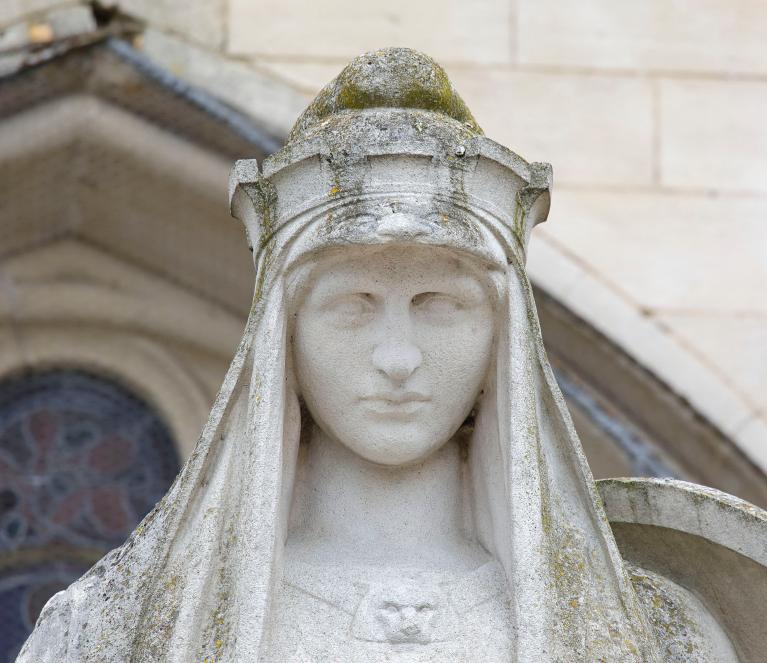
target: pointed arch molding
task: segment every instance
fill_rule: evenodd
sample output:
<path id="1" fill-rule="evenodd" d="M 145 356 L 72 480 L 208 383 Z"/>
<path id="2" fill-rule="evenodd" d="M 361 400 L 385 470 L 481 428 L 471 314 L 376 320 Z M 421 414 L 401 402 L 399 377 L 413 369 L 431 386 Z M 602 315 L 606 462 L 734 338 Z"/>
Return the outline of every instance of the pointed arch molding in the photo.
<path id="1" fill-rule="evenodd" d="M 148 401 L 170 426 L 183 458 L 191 452 L 227 364 L 239 338 L 242 325 L 240 318 L 160 278 L 73 238 L 54 241 L 4 260 L 0 269 L 2 281 L 0 311 L 0 380 L 23 372 L 62 367 L 80 368 L 115 379 Z"/>
<path id="2" fill-rule="evenodd" d="M 731 440 L 752 466 L 748 474 L 763 474 L 767 469 L 767 452 L 762 441 L 756 440 L 749 434 L 748 423 L 753 417 L 751 409 L 725 381 L 683 347 L 656 322 L 647 316 L 634 304 L 626 299 L 599 275 L 555 244 L 543 232 L 533 238 L 528 268 L 535 285 L 568 311 L 625 353 L 626 357 L 652 375 L 661 389 L 665 389 L 671 399 L 676 398 L 677 406 L 687 417 L 703 420 L 725 438 Z M 691 440 L 672 442 L 694 446 L 697 441 L 694 436 Z"/>
<path id="3" fill-rule="evenodd" d="M 247 254 L 238 225 L 229 218 L 223 201 L 230 160 L 95 97 L 77 94 L 39 104 L 0 122 L 0 174 L 9 192 L 2 205 L 2 236 L 0 260 L 0 377 L 53 367 L 74 367 L 95 371 L 121 382 L 151 403 L 169 424 L 183 458 L 190 453 L 239 337 L 250 294 Z"/>

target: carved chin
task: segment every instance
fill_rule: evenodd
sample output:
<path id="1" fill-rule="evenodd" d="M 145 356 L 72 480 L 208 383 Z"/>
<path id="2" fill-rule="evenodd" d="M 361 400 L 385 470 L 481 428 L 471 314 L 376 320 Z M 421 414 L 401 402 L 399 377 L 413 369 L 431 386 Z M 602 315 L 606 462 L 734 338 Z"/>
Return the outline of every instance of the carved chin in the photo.
<path id="1" fill-rule="evenodd" d="M 365 444 L 349 444 L 345 445 L 361 457 L 371 462 L 382 465 L 395 466 L 405 465 L 422 461 L 443 446 L 448 441 L 441 438 L 416 439 L 399 437 L 388 437 L 384 439 L 367 440 Z"/>

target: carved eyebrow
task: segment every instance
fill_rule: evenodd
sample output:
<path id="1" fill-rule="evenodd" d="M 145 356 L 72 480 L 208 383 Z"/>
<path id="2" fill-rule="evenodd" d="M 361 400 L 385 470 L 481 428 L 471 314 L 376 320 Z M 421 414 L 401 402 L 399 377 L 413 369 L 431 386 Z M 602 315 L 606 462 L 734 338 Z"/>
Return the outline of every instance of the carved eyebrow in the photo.
<path id="1" fill-rule="evenodd" d="M 420 292 L 416 293 L 416 295 L 424 294 L 430 292 L 437 294 L 444 294 L 470 300 L 475 302 L 489 296 L 487 290 L 477 278 L 470 274 L 468 275 L 460 275 L 445 281 L 432 283 L 433 287 L 429 287 L 428 280 Z"/>
<path id="2" fill-rule="evenodd" d="M 375 293 L 371 283 L 352 283 L 344 281 L 344 282 L 325 283 L 319 282 L 313 286 L 309 297 L 317 304 L 322 306 L 332 301 L 346 297 L 358 295 L 371 299 L 375 298 Z"/>

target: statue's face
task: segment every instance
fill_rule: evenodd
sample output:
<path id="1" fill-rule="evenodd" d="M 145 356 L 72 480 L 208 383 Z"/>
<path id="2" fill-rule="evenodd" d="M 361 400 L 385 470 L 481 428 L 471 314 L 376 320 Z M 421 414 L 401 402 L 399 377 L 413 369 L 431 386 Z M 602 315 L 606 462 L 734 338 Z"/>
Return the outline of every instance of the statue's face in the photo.
<path id="1" fill-rule="evenodd" d="M 294 361 L 299 389 L 314 419 L 324 432 L 369 461 L 386 465 L 400 465 L 424 459 L 453 436 L 473 408 L 482 387 L 492 352 L 494 329 L 494 308 L 488 287 L 463 262 L 446 250 L 419 246 L 402 246 L 356 252 L 344 258 L 327 259 L 313 271 L 311 289 L 297 307 L 293 330 Z"/>

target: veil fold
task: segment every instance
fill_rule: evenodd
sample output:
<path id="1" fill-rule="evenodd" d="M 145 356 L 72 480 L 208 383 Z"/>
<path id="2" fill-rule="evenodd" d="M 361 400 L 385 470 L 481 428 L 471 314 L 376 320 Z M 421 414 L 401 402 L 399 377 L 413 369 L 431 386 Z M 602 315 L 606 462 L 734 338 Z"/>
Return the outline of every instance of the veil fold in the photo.
<path id="1" fill-rule="evenodd" d="M 516 663 L 534 663 L 540 661 L 660 661 L 656 643 L 625 571 L 574 427 L 544 350 L 530 285 L 521 263 L 515 260 L 507 273 L 507 317 L 503 326 L 506 340 L 498 345 L 496 396 L 497 428 L 485 420 L 478 425 L 471 450 L 480 455 L 487 444 L 500 446 L 503 463 L 494 466 L 502 469 L 510 530 L 507 552 L 499 550 L 496 554 L 504 564 L 515 605 L 517 632 Z M 491 440 L 496 429 L 499 440 Z"/>

